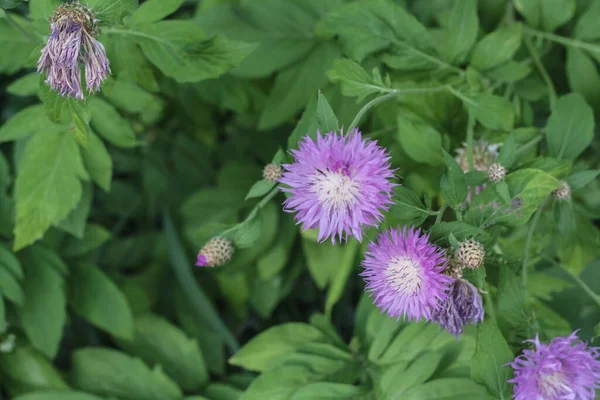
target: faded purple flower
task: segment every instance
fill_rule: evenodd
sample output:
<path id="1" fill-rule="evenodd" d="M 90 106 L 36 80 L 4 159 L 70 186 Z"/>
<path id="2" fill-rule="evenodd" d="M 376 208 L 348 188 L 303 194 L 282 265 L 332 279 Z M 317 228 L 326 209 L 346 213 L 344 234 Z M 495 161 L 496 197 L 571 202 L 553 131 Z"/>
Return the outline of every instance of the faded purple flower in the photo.
<path id="1" fill-rule="evenodd" d="M 351 235 L 362 241 L 364 226 L 376 226 L 383 217 L 382 213 L 392 204 L 391 200 L 394 184 L 390 181 L 394 172 L 390 166 L 390 157 L 386 150 L 373 141 L 363 140 L 359 131 L 355 130 L 345 135 L 332 132 L 322 136 L 319 132 L 315 141 L 307 135 L 299 144 L 299 149 L 291 152 L 295 159 L 294 164 L 283 164 L 284 172 L 280 182 L 287 186 L 280 190 L 292 194 L 284 203 L 284 210 L 297 213 L 295 219 L 305 229 L 319 228 L 318 240 L 323 241 L 330 237 L 334 243 Z"/>
<path id="2" fill-rule="evenodd" d="M 575 331 L 567 337 L 557 337 L 552 339 L 549 344 L 540 343 L 538 335 L 534 340 L 527 340 L 535 344 L 535 350 L 526 350 L 509 365 L 515 370 L 515 377 L 508 382 L 515 384 L 514 391 L 514 400 L 590 400 L 595 398 L 595 389 L 600 388 L 600 353 L 597 348 L 589 347 L 578 338 Z"/>
<path id="3" fill-rule="evenodd" d="M 366 284 L 366 289 L 373 294 L 377 306 L 393 318 L 403 316 L 409 320 L 431 319 L 434 311 L 448 296 L 447 289 L 452 279 L 442 273 L 447 261 L 442 250 L 429 242 L 429 238 L 418 229 L 404 227 L 402 230 L 393 228 L 380 234 L 376 241 L 370 243 L 362 264 L 364 271 L 360 274 L 364 277 Z"/>
<path id="4" fill-rule="evenodd" d="M 469 282 L 459 278 L 454 280 L 448 290 L 448 294 L 447 298 L 433 314 L 433 320 L 439 322 L 440 326 L 456 337 L 459 338 L 463 331 L 463 325 L 482 323 L 484 316 L 484 311 L 481 297 L 476 287 Z"/>
<path id="5" fill-rule="evenodd" d="M 94 38 L 97 33 L 97 25 L 99 21 L 87 6 L 74 2 L 59 5 L 50 19 L 51 25 L 51 34 L 46 45 L 42 50 L 37 66 L 38 72 L 47 74 L 46 83 L 54 90 L 59 92 L 62 96 L 83 99 L 84 95 L 81 82 L 81 67 L 85 67 L 86 86 L 90 93 L 98 90 L 102 81 L 105 80 L 110 71 L 108 59 L 103 45 Z"/>

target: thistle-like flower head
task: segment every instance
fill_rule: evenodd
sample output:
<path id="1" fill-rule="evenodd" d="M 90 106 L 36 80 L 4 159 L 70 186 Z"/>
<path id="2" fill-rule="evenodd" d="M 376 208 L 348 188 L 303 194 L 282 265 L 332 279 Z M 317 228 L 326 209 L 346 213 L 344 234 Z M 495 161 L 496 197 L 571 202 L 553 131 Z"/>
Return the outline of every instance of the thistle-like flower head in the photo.
<path id="1" fill-rule="evenodd" d="M 99 21 L 91 9 L 77 2 L 60 4 L 50 19 L 50 26 L 51 32 L 46 45 L 42 50 L 37 65 L 38 72 L 47 74 L 46 83 L 54 90 L 59 92 L 62 96 L 83 99 L 84 95 L 81 82 L 81 67 L 85 66 L 85 77 L 87 89 L 91 93 L 97 91 L 110 72 L 109 63 L 104 47 L 95 37 L 98 33 L 98 25 Z"/>
<path id="2" fill-rule="evenodd" d="M 291 195 L 284 203 L 284 210 L 296 213 L 295 219 L 305 229 L 319 228 L 318 240 L 323 241 L 330 237 L 335 244 L 337 237 L 341 240 L 353 235 L 361 242 L 365 226 L 376 226 L 383 218 L 382 211 L 387 210 L 392 203 L 391 199 L 394 185 L 391 181 L 393 177 L 393 171 L 390 166 L 390 157 L 386 150 L 373 141 L 363 140 L 360 132 L 356 130 L 345 135 L 332 132 L 322 136 L 319 132 L 315 141 L 307 136 L 299 144 L 299 149 L 291 152 L 295 159 L 294 164 L 283 164 L 284 172 L 280 182 L 285 185 L 281 190 Z"/>
<path id="3" fill-rule="evenodd" d="M 469 239 L 462 242 L 456 251 L 455 255 L 457 260 L 463 267 L 467 267 L 473 269 L 479 268 L 483 264 L 485 256 L 485 249 L 483 245 L 479 242 L 473 239 Z"/>
<path id="4" fill-rule="evenodd" d="M 506 173 L 506 168 L 502 165 L 498 163 L 494 163 L 489 166 L 489 167 L 487 171 L 488 175 L 488 177 L 491 181 L 496 183 L 501 181 L 505 179 Z"/>
<path id="5" fill-rule="evenodd" d="M 403 316 L 409 320 L 419 320 L 423 318 L 430 320 L 434 311 L 448 296 L 447 289 L 452 280 L 449 276 L 442 274 L 446 261 L 443 251 L 429 241 L 428 236 L 421 233 L 420 229 L 408 228 L 401 229 L 391 229 L 379 235 L 377 241 L 371 242 L 365 254 L 365 258 L 362 263 L 364 270 L 361 274 L 366 282 L 366 289 L 371 292 L 378 307 L 393 317 Z"/>
<path id="6" fill-rule="evenodd" d="M 484 313 L 483 305 L 481 297 L 476 287 L 469 282 L 459 278 L 454 280 L 449 289 L 447 298 L 443 304 L 433 312 L 433 319 L 439 323 L 441 327 L 445 329 L 457 338 L 462 334 L 464 325 L 481 323 L 483 321 Z"/>
<path id="7" fill-rule="evenodd" d="M 518 356 L 510 365 L 515 370 L 515 377 L 508 382 L 514 383 L 514 400 L 567 400 L 591 400 L 595 398 L 595 389 L 600 388 L 600 353 L 597 348 L 589 347 L 578 338 L 575 331 L 570 336 L 553 338 L 548 344 L 541 343 L 538 336 L 533 340 L 528 340 L 536 345 L 534 350 L 524 350 L 522 355 Z"/>
<path id="8" fill-rule="evenodd" d="M 263 170 L 263 179 L 267 180 L 267 181 L 275 183 L 278 182 L 282 175 L 282 169 L 280 165 L 272 163 L 270 163 L 265 166 Z"/>
<path id="9" fill-rule="evenodd" d="M 210 267 L 221 266 L 231 260 L 234 251 L 233 244 L 227 239 L 220 237 L 213 237 L 203 246 L 198 255 L 195 266 L 206 266 Z"/>

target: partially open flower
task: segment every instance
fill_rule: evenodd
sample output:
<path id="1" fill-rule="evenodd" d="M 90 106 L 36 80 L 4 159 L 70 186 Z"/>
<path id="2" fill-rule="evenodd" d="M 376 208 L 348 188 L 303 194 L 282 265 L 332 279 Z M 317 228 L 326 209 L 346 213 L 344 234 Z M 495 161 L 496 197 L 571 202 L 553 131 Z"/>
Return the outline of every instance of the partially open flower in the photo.
<path id="1" fill-rule="evenodd" d="M 477 288 L 467 281 L 459 278 L 454 280 L 448 291 L 447 299 L 433 312 L 433 320 L 439 322 L 440 326 L 456 337 L 459 337 L 463 332 L 463 325 L 482 323 L 484 316 L 484 312 L 482 300 Z"/>
<path id="2" fill-rule="evenodd" d="M 563 180 L 563 181 L 560 182 L 560 187 L 552 192 L 552 196 L 558 201 L 562 201 L 566 200 L 570 198 L 570 191 L 571 193 L 570 187 L 567 182 Z"/>
<path id="3" fill-rule="evenodd" d="M 485 249 L 483 245 L 479 242 L 473 239 L 469 239 L 461 243 L 457 249 L 455 254 L 458 261 L 465 267 L 473 269 L 479 268 L 483 263 L 485 256 Z"/>
<path id="4" fill-rule="evenodd" d="M 198 255 L 196 266 L 206 266 L 210 267 L 221 266 L 231 260 L 234 248 L 230 241 L 221 237 L 213 237 L 203 246 Z"/>
<path id="5" fill-rule="evenodd" d="M 263 178 L 268 181 L 274 183 L 278 182 L 282 175 L 282 169 L 280 165 L 271 163 L 266 165 L 263 170 Z"/>
<path id="6" fill-rule="evenodd" d="M 38 72 L 47 74 L 46 83 L 54 90 L 59 92 L 62 96 L 83 99 L 84 95 L 81 83 L 81 67 L 85 66 L 85 77 L 87 89 L 91 93 L 97 91 L 110 72 L 109 63 L 104 47 L 95 37 L 98 33 L 98 25 L 99 21 L 91 9 L 77 2 L 60 4 L 50 19 L 51 27 L 51 34 L 46 45 L 42 50 L 37 65 Z"/>

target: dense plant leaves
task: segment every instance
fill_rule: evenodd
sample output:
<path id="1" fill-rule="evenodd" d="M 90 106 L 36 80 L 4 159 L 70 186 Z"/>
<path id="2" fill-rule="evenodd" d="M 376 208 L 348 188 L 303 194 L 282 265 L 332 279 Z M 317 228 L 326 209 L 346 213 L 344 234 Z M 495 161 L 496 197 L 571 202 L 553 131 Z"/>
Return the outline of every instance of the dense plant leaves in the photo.
<path id="1" fill-rule="evenodd" d="M 462 62 L 466 59 L 469 52 L 476 41 L 479 28 L 479 22 L 477 14 L 477 0 L 468 0 L 466 1 L 458 1 L 454 3 L 447 22 L 448 27 L 446 32 L 448 36 L 444 42 L 444 46 L 440 48 L 440 52 L 453 64 L 457 64 Z"/>
<path id="2" fill-rule="evenodd" d="M 357 96 L 359 101 L 371 94 L 385 92 L 390 90 L 389 83 L 385 83 L 382 79 L 381 75 L 377 69 L 373 69 L 373 76 L 369 75 L 358 63 L 348 59 L 342 59 L 334 61 L 332 70 L 328 71 L 328 76 L 331 81 L 335 83 L 340 83 L 342 93 L 347 96 Z"/>
<path id="3" fill-rule="evenodd" d="M 16 397 L 15 400 L 100 400 L 101 398 L 97 396 L 90 394 L 82 392 L 74 391 L 59 391 L 54 390 L 50 391 L 41 391 L 27 394 Z"/>
<path id="4" fill-rule="evenodd" d="M 589 146 L 592 140 L 594 128 L 594 118 L 592 109 L 579 94 L 573 93 L 562 97 L 558 100 L 552 113 L 548 121 L 546 138 L 551 156 L 558 158 L 574 159 Z"/>
<path id="5" fill-rule="evenodd" d="M 36 37 L 34 31 L 29 23 L 23 18 L 12 13 L 10 18 L 14 21 L 14 25 L 9 19 L 0 17 L 0 52 L 5 55 L 11 55 L 2 57 L 0 61 L 0 72 L 11 74 L 22 68 L 32 53 L 42 44 Z M 0 13 L 5 12 L 0 9 Z"/>
<path id="6" fill-rule="evenodd" d="M 442 143 L 442 135 L 435 128 L 428 124 L 421 121 L 417 121 L 400 114 L 397 116 L 398 136 L 399 140 L 407 154 L 416 161 L 432 165 L 441 165 L 444 161 L 440 150 Z"/>
<path id="7" fill-rule="evenodd" d="M 66 131 L 65 128 L 50 121 L 47 117 L 43 105 L 38 104 L 24 108 L 14 116 L 5 124 L 0 127 L 0 142 L 12 141 L 28 137 L 40 131 L 53 133 L 52 132 Z"/>
<path id="8" fill-rule="evenodd" d="M 122 118 L 114 107 L 104 100 L 97 98 L 92 98 L 89 103 L 92 118 L 91 122 L 96 131 L 106 140 L 115 145 L 121 147 L 132 147 L 137 145 L 137 141 L 134 133 L 128 121 Z M 96 162 L 101 161 L 100 156 L 96 155 Z M 97 144 L 93 144 L 94 147 L 98 147 Z"/>
<path id="9" fill-rule="evenodd" d="M 499 29 L 483 37 L 476 45 L 471 55 L 471 65 L 480 70 L 486 70 L 497 66 L 511 59 L 520 46 L 522 38 L 523 26 L 517 23 Z"/>
<path id="10" fill-rule="evenodd" d="M 552 31 L 569 21 L 575 13 L 576 5 L 576 0 L 561 0 L 555 1 L 550 4 L 546 3 L 541 0 L 514 0 L 515 7 L 527 20 L 532 26 L 541 28 L 548 31 Z"/>
<path id="11" fill-rule="evenodd" d="M 46 357 L 32 347 L 27 346 L 17 346 L 10 352 L 4 353 L 0 360 L 0 369 L 3 374 L 12 385 L 26 387 L 32 390 L 48 390 L 52 389 L 59 390 L 67 390 L 68 386 L 59 372 Z"/>
<path id="12" fill-rule="evenodd" d="M 441 179 L 441 184 L 442 194 L 446 202 L 453 207 L 458 207 L 466 198 L 468 193 L 468 189 L 465 176 L 462 170 L 455 160 L 446 151 L 442 149 L 443 157 L 446 167 L 446 171 Z"/>
<path id="13" fill-rule="evenodd" d="M 431 381 L 411 389 L 405 393 L 403 400 L 430 400 L 428 399 L 445 400 L 457 399 L 466 400 L 478 400 L 484 398 L 486 394 L 485 388 L 474 383 L 470 379 L 454 378 L 445 378 Z"/>
<path id="14" fill-rule="evenodd" d="M 132 15 L 130 22 L 134 24 L 142 24 L 155 22 L 160 20 L 173 13 L 183 4 L 184 0 L 150 0 L 143 3 Z"/>

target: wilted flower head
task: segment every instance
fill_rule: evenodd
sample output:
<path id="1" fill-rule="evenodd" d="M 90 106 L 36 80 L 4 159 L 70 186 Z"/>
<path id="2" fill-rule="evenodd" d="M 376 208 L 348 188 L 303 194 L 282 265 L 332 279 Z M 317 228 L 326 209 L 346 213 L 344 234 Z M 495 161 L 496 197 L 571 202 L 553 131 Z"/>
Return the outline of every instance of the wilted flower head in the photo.
<path id="1" fill-rule="evenodd" d="M 484 140 L 480 140 L 473 143 L 473 162 L 475 170 L 480 171 L 486 171 L 489 167 L 496 159 L 499 153 L 497 144 L 490 144 Z M 469 170 L 467 151 L 467 143 L 463 143 L 463 147 L 456 150 L 457 154 L 455 158 L 457 162 L 464 172 L 468 172 Z"/>
<path id="2" fill-rule="evenodd" d="M 213 237 L 203 246 L 198 255 L 197 259 L 196 266 L 206 266 L 210 267 L 221 266 L 232 259 L 233 251 L 233 244 L 228 240 L 221 237 Z"/>
<path id="3" fill-rule="evenodd" d="M 433 319 L 439 323 L 441 327 L 445 329 L 457 338 L 463 333 L 463 325 L 476 324 L 483 321 L 484 311 L 481 297 L 476 287 L 469 282 L 459 278 L 453 281 L 448 291 L 447 299 L 433 312 Z"/>
<path id="4" fill-rule="evenodd" d="M 393 317 L 404 316 L 410 320 L 431 319 L 432 313 L 447 296 L 446 290 L 452 279 L 442 273 L 446 263 L 446 259 L 442 250 L 429 242 L 428 236 L 421 233 L 420 229 L 416 230 L 404 228 L 404 229 L 391 229 L 378 235 L 377 241 L 371 242 L 365 254 L 365 258 L 362 263 L 364 270 L 361 274 L 365 280 L 367 290 L 373 293 L 377 306 Z"/>
<path id="5" fill-rule="evenodd" d="M 47 76 L 46 82 L 52 89 L 57 91 L 63 96 L 80 99 L 84 98 L 81 82 L 81 67 L 85 65 L 85 76 L 87 89 L 91 93 L 99 89 L 101 83 L 110 71 L 108 59 L 103 45 L 93 37 L 98 33 L 98 20 L 91 9 L 77 2 L 60 4 L 50 19 L 51 27 L 51 34 L 46 45 L 42 50 L 37 65 L 38 72 L 45 72 Z"/>
<path id="6" fill-rule="evenodd" d="M 514 400 L 561 400 L 565 399 L 580 400 L 590 400 L 595 398 L 595 389 L 600 388 L 600 354 L 597 348 L 587 347 L 587 343 L 578 339 L 576 331 L 567 337 L 557 337 L 551 340 L 549 344 L 540 343 L 538 335 L 534 340 L 528 340 L 536 345 L 535 350 L 524 350 L 522 355 L 518 356 L 510 365 L 515 371 L 515 377 L 508 382 L 515 383 L 514 392 Z"/>
<path id="7" fill-rule="evenodd" d="M 363 140 L 359 131 L 355 130 L 345 135 L 332 132 L 322 136 L 319 132 L 315 141 L 307 135 L 299 144 L 299 149 L 291 152 L 295 159 L 294 163 L 282 165 L 285 170 L 280 182 L 288 186 L 280 190 L 292 194 L 284 203 L 285 210 L 297 213 L 295 219 L 303 225 L 303 229 L 319 228 L 318 240 L 322 241 L 330 237 L 335 244 L 336 237 L 341 240 L 350 235 L 362 240 L 363 226 L 375 226 L 383 218 L 382 211 L 387 210 L 391 202 L 392 190 L 395 185 L 390 181 L 393 176 L 393 171 L 390 167 L 390 155 L 373 141 Z"/>
<path id="8" fill-rule="evenodd" d="M 562 180 L 558 189 L 554 190 L 552 193 L 552 195 L 556 200 L 561 201 L 567 200 L 570 196 L 570 191 L 571 193 L 570 187 L 566 181 Z"/>

